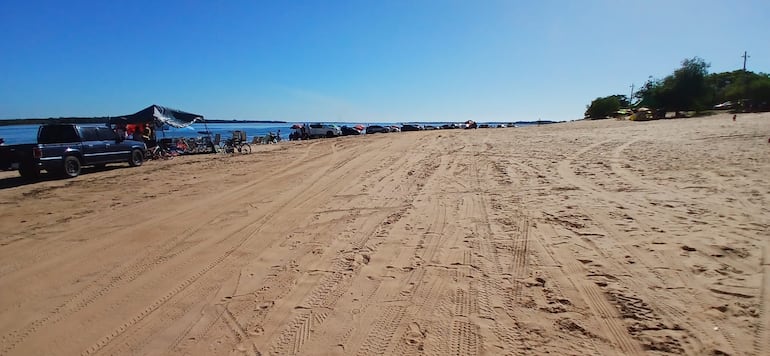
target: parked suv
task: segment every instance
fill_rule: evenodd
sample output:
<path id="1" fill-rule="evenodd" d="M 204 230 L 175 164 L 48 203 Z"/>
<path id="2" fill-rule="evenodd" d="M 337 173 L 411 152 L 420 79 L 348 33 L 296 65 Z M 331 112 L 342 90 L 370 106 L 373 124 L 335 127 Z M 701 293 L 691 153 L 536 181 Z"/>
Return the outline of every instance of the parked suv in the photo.
<path id="1" fill-rule="evenodd" d="M 99 166 L 111 163 L 127 162 L 131 166 L 139 166 L 143 164 L 146 146 L 143 142 L 124 139 L 109 127 L 90 127 L 73 124 L 47 124 L 41 126 L 38 130 L 37 144 L 27 144 L 7 146 L 3 146 L 1 154 L 0 167 L 7 169 L 18 169 L 21 176 L 25 178 L 37 178 L 42 170 L 71 178 L 79 175 L 82 166 Z"/>
<path id="2" fill-rule="evenodd" d="M 324 137 L 332 137 L 341 136 L 342 132 L 340 128 L 335 125 L 318 123 L 313 123 L 308 126 L 308 134 L 311 138 Z"/>

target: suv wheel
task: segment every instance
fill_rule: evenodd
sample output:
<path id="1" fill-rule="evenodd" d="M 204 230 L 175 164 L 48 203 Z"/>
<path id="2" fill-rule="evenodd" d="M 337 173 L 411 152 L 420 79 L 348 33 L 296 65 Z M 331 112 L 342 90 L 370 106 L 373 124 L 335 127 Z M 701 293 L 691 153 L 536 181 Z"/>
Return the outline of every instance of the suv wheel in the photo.
<path id="1" fill-rule="evenodd" d="M 131 155 L 128 164 L 132 167 L 140 166 L 143 164 L 144 156 L 140 150 L 136 149 L 135 149 L 131 151 Z"/>
<path id="2" fill-rule="evenodd" d="M 68 178 L 73 178 L 78 176 L 81 170 L 81 164 L 78 158 L 73 156 L 68 156 L 64 158 L 62 174 Z"/>

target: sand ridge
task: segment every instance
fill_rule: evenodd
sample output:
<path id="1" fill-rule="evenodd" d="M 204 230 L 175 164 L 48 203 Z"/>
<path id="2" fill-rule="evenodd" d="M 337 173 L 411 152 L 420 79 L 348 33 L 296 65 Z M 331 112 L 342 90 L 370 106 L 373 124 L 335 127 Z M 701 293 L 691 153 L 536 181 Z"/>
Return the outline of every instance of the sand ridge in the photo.
<path id="1" fill-rule="evenodd" d="M 13 172 L 0 172 L 0 355 L 73 354 L 423 355 L 537 354 L 702 354 L 759 355 L 770 351 L 770 273 L 768 235 L 770 224 L 770 114 L 744 114 L 734 123 L 729 115 L 652 122 L 586 121 L 510 129 L 453 130 L 372 135 L 258 146 L 252 155 L 191 156 L 151 162 L 140 168 L 110 167 L 71 179 L 24 184 Z"/>

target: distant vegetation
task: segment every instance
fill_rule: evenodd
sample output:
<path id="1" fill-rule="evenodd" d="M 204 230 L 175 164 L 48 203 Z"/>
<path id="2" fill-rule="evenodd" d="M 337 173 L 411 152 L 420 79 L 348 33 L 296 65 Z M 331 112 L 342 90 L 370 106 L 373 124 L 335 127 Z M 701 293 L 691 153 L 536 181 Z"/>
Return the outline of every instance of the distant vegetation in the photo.
<path id="1" fill-rule="evenodd" d="M 739 70 L 709 74 L 707 69 L 711 66 L 699 57 L 683 60 L 681 67 L 662 79 L 651 78 L 635 93 L 633 98 L 623 95 L 612 95 L 595 99 L 588 106 L 585 114 L 587 118 L 606 118 L 624 108 L 648 108 L 659 118 L 667 112 L 681 112 L 690 111 L 699 112 L 714 108 L 730 109 L 740 111 L 770 111 L 770 74 Z M 631 99 L 637 99 L 634 103 Z"/>

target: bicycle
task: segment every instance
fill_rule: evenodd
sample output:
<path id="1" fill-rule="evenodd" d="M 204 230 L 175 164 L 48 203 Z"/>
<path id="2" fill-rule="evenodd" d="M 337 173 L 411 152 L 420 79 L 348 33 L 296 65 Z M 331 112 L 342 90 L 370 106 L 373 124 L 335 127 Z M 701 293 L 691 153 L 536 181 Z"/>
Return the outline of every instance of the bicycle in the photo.
<path id="1" fill-rule="evenodd" d="M 184 143 L 186 147 L 186 153 L 198 154 L 199 153 L 212 153 L 216 152 L 214 144 L 209 136 L 202 136 L 204 137 L 192 138 L 188 138 Z"/>
<path id="2" fill-rule="evenodd" d="M 145 159 L 147 160 L 170 159 L 172 156 L 171 152 L 167 149 L 164 149 L 161 144 L 156 144 L 155 146 L 147 148 L 145 152 Z"/>
<path id="3" fill-rule="evenodd" d="M 235 153 L 248 154 L 252 152 L 252 148 L 251 148 L 250 144 L 238 139 L 231 138 L 225 140 L 222 144 L 221 148 L 222 152 L 227 153 Z"/>

